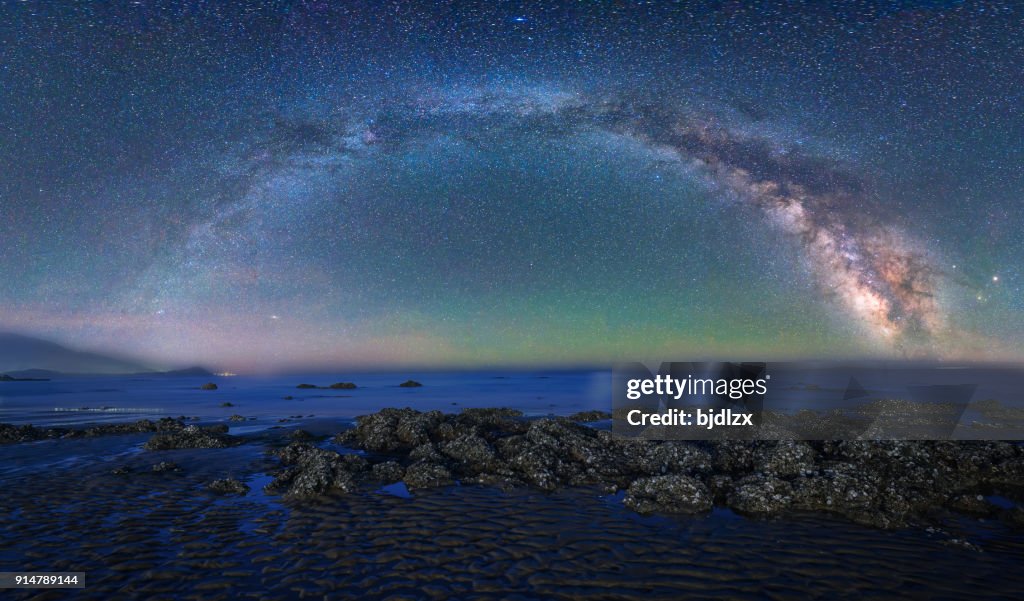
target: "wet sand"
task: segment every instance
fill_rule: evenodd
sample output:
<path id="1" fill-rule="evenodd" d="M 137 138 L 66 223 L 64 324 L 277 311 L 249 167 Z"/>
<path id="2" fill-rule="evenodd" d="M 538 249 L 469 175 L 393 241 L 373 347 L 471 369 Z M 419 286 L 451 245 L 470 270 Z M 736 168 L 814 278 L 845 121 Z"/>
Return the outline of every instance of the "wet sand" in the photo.
<path id="1" fill-rule="evenodd" d="M 997 520 L 957 517 L 938 528 L 874 529 L 827 516 L 795 514 L 773 519 L 747 519 L 722 508 L 700 516 L 640 516 L 622 505 L 622 497 L 586 488 L 567 488 L 551 493 L 457 485 L 399 496 L 373 488 L 298 502 L 267 495 L 261 490 L 279 464 L 265 452 L 284 435 L 280 429 L 250 434 L 243 445 L 221 449 L 143 451 L 148 435 L 112 436 L 94 439 L 52 440 L 0 447 L 0 537 L 4 542 L 0 558 L 6 569 L 87 571 L 87 589 L 72 591 L 5 591 L 10 599 L 111 598 L 168 599 L 294 598 L 409 599 L 578 599 L 775 598 L 908 596 L 918 598 L 1021 598 L 1024 594 L 1024 537 Z M 206 490 L 207 482 L 231 476 L 250 484 L 245 496 L 217 495 Z M 164 460 L 180 465 L 181 471 L 152 473 L 151 466 Z M 112 471 L 126 467 L 131 471 L 119 476 Z"/>

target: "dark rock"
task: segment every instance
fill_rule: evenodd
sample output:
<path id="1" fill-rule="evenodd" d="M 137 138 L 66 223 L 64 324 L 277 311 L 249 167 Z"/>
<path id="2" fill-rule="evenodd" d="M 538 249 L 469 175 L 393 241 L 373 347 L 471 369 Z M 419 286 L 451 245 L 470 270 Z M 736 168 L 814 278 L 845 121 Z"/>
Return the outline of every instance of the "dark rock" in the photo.
<path id="1" fill-rule="evenodd" d="M 624 504 L 639 513 L 682 513 L 691 514 L 709 511 L 712 507 L 712 498 L 709 490 L 700 480 L 682 475 L 671 475 L 648 477 L 637 479 L 628 488 L 624 500 Z"/>
<path id="2" fill-rule="evenodd" d="M 728 497 L 734 488 L 734 483 L 731 476 L 723 474 L 713 474 L 707 478 L 706 482 L 715 504 L 725 504 Z"/>
<path id="3" fill-rule="evenodd" d="M 65 431 L 56 430 L 54 429 L 46 430 L 29 425 L 16 426 L 11 424 L 0 424 L 0 444 L 6 444 L 35 441 L 47 438 L 56 438 L 61 436 Z"/>
<path id="4" fill-rule="evenodd" d="M 992 465 L 987 468 L 987 482 L 999 486 L 1020 489 L 1024 488 L 1024 458 L 1011 458 L 996 465 Z"/>
<path id="5" fill-rule="evenodd" d="M 434 443 L 429 442 L 418 446 L 408 453 L 408 459 L 415 461 L 419 461 L 424 460 L 438 463 L 442 463 L 446 460 Z"/>
<path id="6" fill-rule="evenodd" d="M 567 417 L 570 421 L 583 422 L 585 423 L 612 419 L 612 414 L 606 411 L 594 410 L 578 412 Z"/>
<path id="7" fill-rule="evenodd" d="M 180 467 L 176 464 L 171 462 L 160 462 L 152 466 L 151 471 L 155 473 L 176 472 L 182 471 Z"/>
<path id="8" fill-rule="evenodd" d="M 792 501 L 792 486 L 787 482 L 772 476 L 764 475 L 751 475 L 737 482 L 732 492 L 728 497 L 728 503 L 731 508 L 740 513 L 754 515 L 776 514 L 788 508 Z"/>
<path id="9" fill-rule="evenodd" d="M 938 506 L 939 502 L 923 495 L 915 501 L 915 494 L 904 488 L 900 483 L 850 464 L 835 464 L 813 475 L 792 480 L 792 509 L 829 512 L 842 515 L 855 522 L 883 528 L 904 526 L 914 503 L 922 509 L 932 506 Z"/>
<path id="10" fill-rule="evenodd" d="M 304 383 L 302 383 L 297 386 L 298 389 L 314 389 L 318 388 L 316 385 Z"/>
<path id="11" fill-rule="evenodd" d="M 124 476 L 130 474 L 132 470 L 127 466 L 121 466 L 110 471 L 113 475 Z"/>
<path id="12" fill-rule="evenodd" d="M 998 508 L 986 500 L 983 494 L 959 494 L 950 499 L 947 506 L 955 511 L 969 515 L 984 516 L 994 515 Z"/>
<path id="13" fill-rule="evenodd" d="M 634 440 L 615 444 L 624 461 L 623 465 L 629 472 L 649 475 L 661 475 L 673 473 L 699 474 L 711 471 L 712 458 L 708 452 L 693 443 L 678 441 L 669 441 L 658 443 L 637 444 Z"/>
<path id="14" fill-rule="evenodd" d="M 322 449 L 305 442 L 294 442 L 276 453 L 287 468 L 275 474 L 275 479 L 266 488 L 272 492 L 282 492 L 291 497 L 307 497 L 325 494 L 332 491 L 351 492 L 356 489 L 358 477 L 369 468 L 366 460 L 357 455 L 341 455 L 334 451 Z"/>
<path id="15" fill-rule="evenodd" d="M 184 428 L 184 424 L 179 420 L 168 418 L 162 418 L 155 422 L 148 420 L 140 420 L 136 422 L 116 424 L 102 424 L 68 432 L 65 437 L 71 438 L 86 437 L 95 437 L 109 435 L 132 434 L 155 432 L 173 432 Z"/>
<path id="16" fill-rule="evenodd" d="M 713 460 L 712 467 L 716 473 L 734 474 L 747 473 L 752 471 L 761 449 L 764 443 L 734 440 L 711 441 L 709 444 Z"/>
<path id="17" fill-rule="evenodd" d="M 294 400 L 294 397 L 290 395 L 283 397 L 283 400 Z"/>
<path id="18" fill-rule="evenodd" d="M 156 422 L 147 419 L 134 422 L 95 425 L 72 429 L 64 428 L 38 428 L 31 425 L 17 426 L 9 424 L 0 424 L 0 444 L 26 442 L 38 440 L 57 438 L 84 438 L 101 436 L 175 431 L 183 427 L 182 421 L 171 418 L 162 418 Z"/>
<path id="19" fill-rule="evenodd" d="M 792 481 L 793 489 L 793 503 L 796 508 L 814 511 L 842 511 L 844 507 L 863 510 L 868 508 L 870 499 L 874 496 L 878 486 L 877 480 L 852 466 L 836 464 L 811 477 L 796 478 Z"/>
<path id="20" fill-rule="evenodd" d="M 237 438 L 226 434 L 227 426 L 221 424 L 203 428 L 193 425 L 185 426 L 178 430 L 157 434 L 144 444 L 145 450 L 164 450 L 194 448 L 224 448 L 237 443 Z"/>
<path id="21" fill-rule="evenodd" d="M 376 452 L 385 452 L 409 450 L 430 441 L 430 432 L 442 422 L 445 417 L 438 411 L 423 413 L 408 408 L 404 409 L 384 409 L 375 414 L 357 417 L 357 426 L 336 438 L 341 445 L 355 443 L 368 450 Z"/>
<path id="22" fill-rule="evenodd" d="M 451 423 L 457 427 L 463 425 L 477 426 L 485 429 L 496 430 L 508 433 L 525 433 L 528 428 L 529 424 L 522 420 L 523 415 L 522 411 L 505 408 L 467 408 L 457 415 Z"/>
<path id="23" fill-rule="evenodd" d="M 304 460 L 281 455 L 286 466 L 275 481 L 282 490 L 322 492 L 334 488 L 349 489 L 362 478 L 394 479 L 405 464 L 403 479 L 410 488 L 446 485 L 456 479 L 501 487 L 530 486 L 551 491 L 563 486 L 595 486 L 602 490 L 626 489 L 630 506 L 640 511 L 703 511 L 716 502 L 748 515 L 774 515 L 791 510 L 830 512 L 873 527 L 892 528 L 938 517 L 940 508 L 966 513 L 993 512 L 992 508 L 977 503 L 977 491 L 995 488 L 1013 496 L 1024 489 L 1024 452 L 1015 445 L 997 442 L 857 441 L 656 441 L 626 440 L 565 418 L 525 419 L 519 411 L 504 409 L 467 409 L 455 415 L 404 409 L 388 409 L 359 418 L 355 427 L 334 437 L 337 443 L 371 452 L 370 458 L 380 466 L 371 468 L 365 459 L 321 450 L 303 452 L 313 458 Z"/>
<path id="24" fill-rule="evenodd" d="M 495 446 L 502 460 L 527 482 L 542 489 L 552 490 L 563 484 L 577 485 L 622 482 L 624 477 L 619 459 L 598 432 L 590 428 L 569 422 L 544 418 L 530 423 L 526 433 L 502 438 L 496 442 Z"/>
<path id="25" fill-rule="evenodd" d="M 439 444 L 451 441 L 466 433 L 478 433 L 479 429 L 475 427 L 461 427 L 456 423 L 449 420 L 445 420 L 436 427 L 432 432 L 431 438 L 437 441 Z"/>
<path id="26" fill-rule="evenodd" d="M 438 487 L 448 485 L 453 482 L 452 476 L 448 469 L 443 465 L 426 461 L 421 461 L 411 465 L 406 469 L 403 480 L 409 489 L 418 489 Z"/>
<path id="27" fill-rule="evenodd" d="M 307 431 L 300 429 L 296 429 L 289 434 L 289 438 L 294 441 L 304 442 L 308 442 L 316 439 L 316 437 L 312 434 Z"/>
<path id="28" fill-rule="evenodd" d="M 230 421 L 235 422 L 242 421 L 246 421 L 246 417 L 236 414 L 234 414 L 227 419 Z"/>
<path id="29" fill-rule="evenodd" d="M 386 461 L 372 466 L 372 475 L 375 480 L 388 484 L 400 481 L 405 477 L 405 469 L 398 463 L 394 461 Z"/>
<path id="30" fill-rule="evenodd" d="M 340 382 L 329 385 L 329 389 L 342 389 L 346 390 L 357 389 L 357 384 L 350 382 Z"/>
<path id="31" fill-rule="evenodd" d="M 424 385 L 421 383 L 410 379 L 398 385 L 400 387 L 410 388 L 415 387 L 421 387 Z"/>
<path id="32" fill-rule="evenodd" d="M 473 474 L 491 470 L 496 467 L 499 462 L 491 445 L 481 437 L 475 434 L 465 434 L 443 445 L 440 450 L 444 455 L 453 460 L 468 472 Z"/>
<path id="33" fill-rule="evenodd" d="M 206 487 L 211 491 L 218 494 L 226 494 L 245 495 L 250 489 L 248 485 L 236 479 L 230 478 L 211 481 Z"/>
<path id="34" fill-rule="evenodd" d="M 201 391 L 202 390 L 217 390 L 218 388 L 217 384 L 210 382 L 209 382 L 200 386 Z"/>
<path id="35" fill-rule="evenodd" d="M 219 406 L 224 407 L 234 407 L 234 404 L 230 402 L 224 402 Z"/>
<path id="36" fill-rule="evenodd" d="M 775 445 L 765 449 L 758 461 L 757 468 L 761 471 L 774 474 L 781 477 L 796 476 L 815 471 L 816 453 L 812 447 L 805 442 L 797 441 L 779 441 Z"/>
<path id="37" fill-rule="evenodd" d="M 475 423 L 481 423 L 490 421 L 494 418 L 498 418 L 523 417 L 523 412 L 517 409 L 496 407 L 497 408 L 466 408 L 461 411 L 458 416 L 469 419 Z"/>

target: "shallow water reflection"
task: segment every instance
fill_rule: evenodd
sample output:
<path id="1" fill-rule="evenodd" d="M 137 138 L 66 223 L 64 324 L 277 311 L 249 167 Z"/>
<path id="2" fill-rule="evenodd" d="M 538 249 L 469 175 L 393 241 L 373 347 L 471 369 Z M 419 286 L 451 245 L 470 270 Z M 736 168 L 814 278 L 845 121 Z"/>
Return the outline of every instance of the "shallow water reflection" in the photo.
<path id="1" fill-rule="evenodd" d="M 548 494 L 530 490 L 502 491 L 465 485 L 409 494 L 402 484 L 379 489 L 302 504 L 285 503 L 260 491 L 275 463 L 267 458 L 263 444 L 251 443 L 230 449 L 136 452 L 137 436 L 88 441 L 56 441 L 46 449 L 56 455 L 61 447 L 79 457 L 74 465 L 51 464 L 43 470 L 6 471 L 0 493 L 1 563 L 24 570 L 83 570 L 89 573 L 85 591 L 52 591 L 38 598 L 267 598 L 452 598 L 507 599 L 512 591 L 527 599 L 674 599 L 684 597 L 805 599 L 812 596 L 1024 597 L 1024 540 L 998 523 L 963 518 L 943 532 L 912 529 L 888 533 L 821 516 L 798 516 L 769 521 L 750 520 L 721 509 L 700 517 L 641 517 L 622 506 L 620 496 L 580 489 Z M 231 476 L 248 483 L 252 489 L 246 497 L 215 496 L 204 489 L 209 480 Z M 181 465 L 181 472 L 152 473 L 151 465 L 168 460 Z M 954 537 L 966 537 L 983 547 L 983 553 L 950 543 Z M 10 461 L 25 445 L 0 448 L 0 460 Z M 33 598 L 38 592 L 10 591 L 9 598 Z M 111 470 L 124 465 L 132 469 L 128 475 L 114 475 Z"/>

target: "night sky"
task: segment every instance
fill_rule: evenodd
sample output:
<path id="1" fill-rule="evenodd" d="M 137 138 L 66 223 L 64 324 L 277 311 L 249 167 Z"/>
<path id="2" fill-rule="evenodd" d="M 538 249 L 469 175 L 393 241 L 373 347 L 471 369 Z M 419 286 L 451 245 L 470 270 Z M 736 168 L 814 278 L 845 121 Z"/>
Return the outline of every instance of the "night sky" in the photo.
<path id="1" fill-rule="evenodd" d="M 1002 2 L 623 3 L 373 2 L 125 3 L 1 2 L 0 27 L 0 327 L 81 347 L 114 351 L 168 366 L 199 363 L 239 371 L 318 366 L 603 364 L 611 361 L 881 356 L 1024 361 L 1024 7 Z"/>

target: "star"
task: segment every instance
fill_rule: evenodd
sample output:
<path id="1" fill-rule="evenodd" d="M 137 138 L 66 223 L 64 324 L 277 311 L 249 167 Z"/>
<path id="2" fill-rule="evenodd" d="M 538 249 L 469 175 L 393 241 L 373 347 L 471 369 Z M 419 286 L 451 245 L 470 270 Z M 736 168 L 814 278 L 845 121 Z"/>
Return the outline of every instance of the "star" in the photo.
<path id="1" fill-rule="evenodd" d="M 642 3 L 626 11 L 614 3 L 555 1 L 526 6 L 488 2 L 395 4 L 356 0 L 344 3 L 220 3 L 177 12 L 150 2 L 85 10 L 73 3 L 0 3 L 4 111 L 0 111 L 0 252 L 7 277 L 0 286 L 0 329 L 50 336 L 59 342 L 183 365 L 205 362 L 236 372 L 304 365 L 601 365 L 648 356 L 657 348 L 677 360 L 700 356 L 951 358 L 1024 360 L 1024 306 L 1011 265 L 1024 264 L 1024 172 L 1019 161 L 1021 30 L 1018 7 L 1003 0 L 986 3 L 984 19 L 961 3 L 828 2 L 797 4 Z"/>

